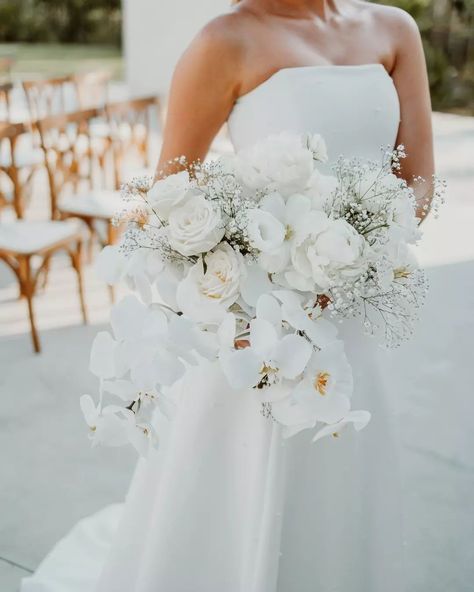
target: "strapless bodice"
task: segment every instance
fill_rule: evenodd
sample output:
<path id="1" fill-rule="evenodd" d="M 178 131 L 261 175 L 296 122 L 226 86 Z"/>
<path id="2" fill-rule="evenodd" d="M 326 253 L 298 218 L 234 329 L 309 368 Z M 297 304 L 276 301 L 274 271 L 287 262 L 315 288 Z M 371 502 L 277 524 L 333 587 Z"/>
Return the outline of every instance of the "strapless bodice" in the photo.
<path id="1" fill-rule="evenodd" d="M 283 131 L 320 133 L 326 141 L 330 159 L 334 161 L 340 154 L 349 157 L 356 156 L 369 159 L 379 159 L 381 148 L 395 146 L 400 117 L 398 94 L 390 76 L 381 64 L 369 64 L 358 66 L 320 66 L 292 67 L 279 70 L 258 86 L 237 100 L 228 120 L 229 132 L 234 148 L 238 150 L 249 146 L 271 134 Z"/>

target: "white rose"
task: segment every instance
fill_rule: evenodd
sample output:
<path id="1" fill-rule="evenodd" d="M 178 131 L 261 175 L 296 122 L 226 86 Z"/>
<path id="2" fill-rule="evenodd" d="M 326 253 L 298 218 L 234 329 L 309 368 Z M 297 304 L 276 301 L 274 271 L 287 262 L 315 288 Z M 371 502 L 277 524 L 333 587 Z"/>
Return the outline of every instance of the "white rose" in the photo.
<path id="1" fill-rule="evenodd" d="M 172 210 L 169 216 L 168 237 L 171 247 L 185 256 L 197 255 L 209 251 L 219 243 L 224 236 L 225 230 L 220 211 L 209 201 L 200 195 L 195 195 L 188 198 L 184 205 Z"/>
<path id="2" fill-rule="evenodd" d="M 187 171 L 182 171 L 157 181 L 148 192 L 147 197 L 153 208 L 161 218 L 166 219 L 168 218 L 173 208 L 183 204 L 190 193 L 189 175 Z"/>
<path id="3" fill-rule="evenodd" d="M 297 134 L 283 133 L 270 136 L 250 149 L 240 152 L 237 159 L 237 171 L 244 184 L 254 189 L 260 189 L 269 186 L 286 196 L 302 191 L 305 187 L 314 169 L 313 157 L 312 152 L 302 145 L 301 136 Z"/>
<path id="4" fill-rule="evenodd" d="M 354 228 L 342 219 L 332 220 L 328 219 L 325 227 L 322 225 L 313 231 L 301 241 L 295 244 L 292 250 L 292 256 L 293 270 L 286 273 L 286 278 L 290 285 L 302 290 L 310 290 L 316 288 L 327 289 L 333 282 L 337 282 L 346 278 L 358 276 L 365 270 L 367 264 L 365 258 L 366 244 L 364 238 L 356 232 Z"/>
<path id="5" fill-rule="evenodd" d="M 245 268 L 242 255 L 234 250 L 228 243 L 222 243 L 213 251 L 204 257 L 205 266 L 201 258 L 190 270 L 187 275 L 178 286 L 177 295 L 177 301 L 179 308 L 186 316 L 197 321 L 211 323 L 218 323 L 223 320 L 227 310 L 238 298 L 240 294 L 240 284 L 245 272 Z"/>
<path id="6" fill-rule="evenodd" d="M 326 144 L 323 138 L 320 134 L 307 134 L 304 139 L 306 145 L 313 155 L 314 160 L 319 161 L 324 163 L 328 161 L 328 157 Z"/>
<path id="7" fill-rule="evenodd" d="M 247 230 L 249 239 L 251 246 L 264 253 L 268 253 L 274 251 L 281 246 L 285 238 L 286 229 L 282 223 L 270 212 L 260 209 L 253 209 L 248 212 L 248 223 Z"/>

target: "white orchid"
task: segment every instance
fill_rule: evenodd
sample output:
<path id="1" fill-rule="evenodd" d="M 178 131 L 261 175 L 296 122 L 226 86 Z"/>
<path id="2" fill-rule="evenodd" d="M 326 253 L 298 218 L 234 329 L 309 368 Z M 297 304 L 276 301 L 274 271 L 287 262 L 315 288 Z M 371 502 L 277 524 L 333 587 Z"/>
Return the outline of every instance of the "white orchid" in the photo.
<path id="1" fill-rule="evenodd" d="M 97 259 L 95 265 L 96 271 L 100 278 L 110 285 L 115 285 L 124 279 L 132 290 L 136 290 L 140 295 L 144 302 L 149 303 L 152 301 L 152 285 L 163 270 L 165 266 L 163 259 L 157 251 L 148 249 L 138 249 L 127 256 L 120 252 L 119 247 L 115 245 L 108 245 L 102 250 Z"/>
<path id="2" fill-rule="evenodd" d="M 287 290 L 278 290 L 273 292 L 273 296 L 281 302 L 281 314 L 283 321 L 285 321 L 296 330 L 304 333 L 307 338 L 318 348 L 324 348 L 336 340 L 338 331 L 336 326 L 324 317 L 321 308 L 315 305 L 314 300 L 308 306 L 304 306 L 304 298 L 300 294 Z"/>
<path id="3" fill-rule="evenodd" d="M 124 430 L 123 420 L 116 412 L 123 409 L 116 406 L 109 406 L 101 409 L 100 404 L 96 405 L 90 395 L 83 395 L 80 399 L 80 406 L 90 431 L 89 436 L 94 445 L 105 443 L 111 446 L 120 446 L 128 442 L 128 438 Z"/>
<path id="4" fill-rule="evenodd" d="M 169 337 L 168 320 L 165 313 L 159 309 L 147 307 L 131 294 L 114 306 L 111 315 L 111 321 L 113 336 L 106 332 L 102 332 L 97 335 L 92 348 L 90 366 L 92 372 L 103 379 L 122 378 L 128 373 L 137 390 L 153 389 L 159 384 L 170 385 L 184 374 L 185 368 L 183 364 L 167 344 Z"/>
<path id="5" fill-rule="evenodd" d="M 353 387 L 352 371 L 343 350 L 343 342 L 336 341 L 320 351 L 314 352 L 306 367 L 303 377 L 287 396 L 277 400 L 272 400 L 272 415 L 280 423 L 290 428 L 292 435 L 303 429 L 313 427 L 319 422 L 331 424 L 338 422 L 350 412 L 350 399 L 352 395 Z"/>
<path id="6" fill-rule="evenodd" d="M 366 427 L 371 419 L 371 415 L 368 411 L 362 410 L 353 410 L 347 414 L 344 418 L 333 424 L 327 425 L 323 427 L 317 432 L 312 441 L 315 442 L 329 435 L 336 437 L 339 437 L 340 433 L 347 425 L 352 424 L 356 431 L 360 431 Z"/>
<path id="7" fill-rule="evenodd" d="M 260 252 L 259 262 L 263 269 L 271 273 L 280 273 L 289 265 L 292 245 L 311 231 L 325 215 L 320 212 L 312 211 L 312 206 L 310 198 L 304 195 L 296 194 L 289 197 L 286 202 L 280 194 L 274 192 L 262 199 L 258 209 L 254 213 L 249 226 L 249 235 L 252 246 L 256 247 Z M 255 217 L 261 222 L 256 233 L 253 224 Z"/>
<path id="8" fill-rule="evenodd" d="M 284 334 L 281 328 L 281 308 L 278 302 L 270 295 L 263 295 L 258 299 L 256 316 L 250 323 L 248 339 L 251 347 L 232 352 L 221 357 L 221 365 L 230 385 L 237 389 L 259 385 L 264 386 L 275 384 L 285 379 L 292 380 L 302 373 L 312 353 L 312 347 L 306 339 L 294 333 Z"/>
<path id="9" fill-rule="evenodd" d="M 106 406 L 102 409 L 94 404 L 92 398 L 88 395 L 83 395 L 80 399 L 80 406 L 87 424 L 90 430 L 89 437 L 94 445 L 121 446 L 130 442 L 140 455 L 146 457 L 152 447 L 156 446 L 157 440 L 155 430 L 150 424 L 141 422 L 137 424 L 135 413 L 129 409 L 113 405 Z"/>

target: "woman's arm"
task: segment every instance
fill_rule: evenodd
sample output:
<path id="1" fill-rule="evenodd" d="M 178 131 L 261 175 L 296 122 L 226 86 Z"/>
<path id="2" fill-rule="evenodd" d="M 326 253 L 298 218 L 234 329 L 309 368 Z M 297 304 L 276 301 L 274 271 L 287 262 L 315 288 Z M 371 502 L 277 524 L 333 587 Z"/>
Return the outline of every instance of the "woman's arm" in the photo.
<path id="1" fill-rule="evenodd" d="M 399 97 L 401 109 L 401 122 L 396 145 L 404 144 L 407 156 L 402 162 L 401 175 L 415 191 L 418 204 L 417 214 L 422 221 L 427 213 L 423 206 L 429 206 L 432 196 L 433 187 L 432 178 L 434 171 L 433 141 L 431 117 L 431 105 L 427 72 L 424 54 L 419 31 L 415 21 L 407 13 L 393 8 L 391 31 L 397 47 L 392 75 Z M 413 179 L 419 175 L 426 181 L 414 184 Z"/>
<path id="2" fill-rule="evenodd" d="M 241 55 L 242 51 L 237 22 L 234 15 L 230 14 L 218 18 L 210 23 L 200 32 L 180 59 L 174 74 L 170 91 L 163 143 L 156 176 L 165 176 L 177 170 L 180 166 L 170 162 L 183 155 L 189 164 L 204 159 L 215 136 L 227 119 L 239 92 Z"/>

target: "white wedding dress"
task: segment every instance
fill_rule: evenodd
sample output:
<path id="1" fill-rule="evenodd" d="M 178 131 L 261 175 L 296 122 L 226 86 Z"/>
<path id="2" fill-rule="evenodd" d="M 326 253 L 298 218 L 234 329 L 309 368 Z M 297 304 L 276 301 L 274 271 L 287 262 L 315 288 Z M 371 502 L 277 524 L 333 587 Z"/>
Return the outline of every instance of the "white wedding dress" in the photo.
<path id="1" fill-rule="evenodd" d="M 348 428 L 338 439 L 330 438 L 311 445 L 309 432 L 283 442 L 278 426 L 261 416 L 253 391 L 237 393 L 230 391 L 215 364 L 196 370 L 175 390 L 181 406 L 175 420 L 166 427 L 160 450 L 147 461 L 140 461 L 125 504 L 108 508 L 80 522 L 53 550 L 33 576 L 23 581 L 22 592 L 402 592 L 401 527 L 397 457 L 390 425 L 390 405 L 383 388 L 379 359 L 386 354 L 350 321 L 339 326 L 354 370 L 356 388 L 352 407 L 372 410 L 374 420 L 359 434 Z M 228 121 L 231 137 L 236 150 L 281 130 L 320 132 L 325 137 L 331 158 L 344 154 L 379 159 L 381 147 L 394 146 L 399 123 L 399 102 L 392 80 L 381 65 L 283 68 L 238 101 Z"/>

